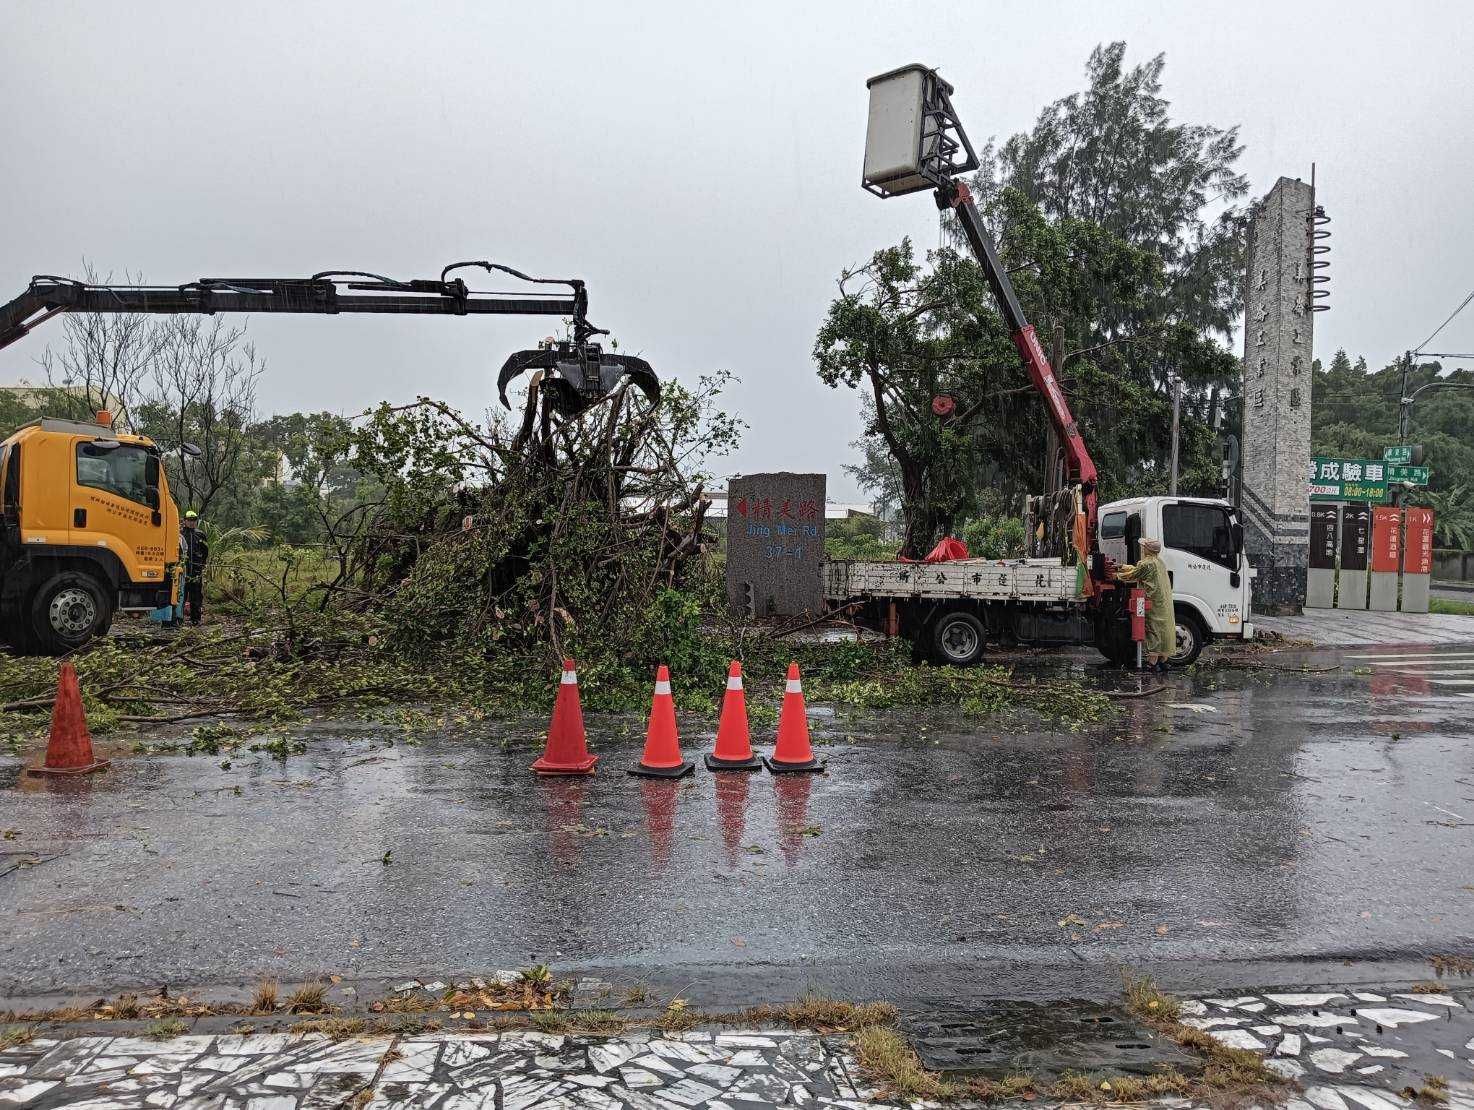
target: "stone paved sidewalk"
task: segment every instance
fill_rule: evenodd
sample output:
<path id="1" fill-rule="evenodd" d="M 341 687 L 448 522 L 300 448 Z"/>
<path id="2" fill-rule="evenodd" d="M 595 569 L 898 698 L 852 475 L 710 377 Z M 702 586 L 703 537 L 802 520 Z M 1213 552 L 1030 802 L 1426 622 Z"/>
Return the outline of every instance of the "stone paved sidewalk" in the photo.
<path id="1" fill-rule="evenodd" d="M 345 1106 L 571 1110 L 580 1107 L 596 1110 L 759 1110 L 764 1107 L 854 1108 L 885 1105 L 859 1074 L 847 1038 L 774 1028 L 735 1031 L 633 1032 L 602 1036 L 523 1032 L 452 1032 L 333 1041 L 320 1034 L 188 1035 L 161 1040 L 130 1036 L 42 1037 L 0 1052 L 0 1107 L 227 1110 L 323 1110 Z M 1442 993 L 1423 991 L 1275 992 L 1191 999 L 1182 1004 L 1183 1019 L 1227 1045 L 1265 1054 L 1268 1065 L 1299 1085 L 1285 1092 L 1285 1110 L 1408 1110 L 1405 1090 L 1421 1088 L 1434 1075 L 1447 1078 L 1447 1110 L 1474 1110 L 1474 996 L 1463 989 Z M 1187 1110 L 1184 1100 L 1162 1100 L 1160 1106 Z M 1050 1104 L 1040 1100 L 1026 1105 L 1038 1110 Z"/>
<path id="2" fill-rule="evenodd" d="M 874 1093 L 861 1086 L 843 1040 L 785 1030 L 751 1030 L 738 1032 L 630 1033 L 607 1037 L 553 1035 L 534 1032 L 429 1034 L 402 1038 L 361 1038 L 334 1043 L 321 1035 L 183 1036 L 165 1040 L 97 1036 L 61 1041 L 39 1039 L 0 1054 L 0 1106 L 57 1107 L 121 1110 L 173 1107 L 195 1110 L 320 1110 L 348 1105 L 360 1091 L 374 1091 L 368 1107 L 484 1108 L 493 1110 L 592 1108 L 596 1110 L 709 1107 L 750 1110 L 771 1106 L 855 1107 L 869 1105 Z"/>
<path id="3" fill-rule="evenodd" d="M 1274 617 L 1254 614 L 1254 622 L 1257 627 L 1278 633 L 1290 639 L 1308 641 L 1318 646 L 1335 647 L 1382 645 L 1442 645 L 1474 643 L 1474 617 L 1454 614 L 1416 614 L 1412 613 L 1306 609 L 1301 616 Z"/>
<path id="4" fill-rule="evenodd" d="M 1182 1019 L 1231 1047 L 1256 1051 L 1266 1056 L 1266 1067 L 1303 1085 L 1303 1096 L 1290 1103 L 1290 1110 L 1403 1110 L 1409 1105 L 1400 1092 L 1420 1089 L 1431 1075 L 1448 1080 L 1450 1110 L 1474 1110 L 1474 1018 L 1469 991 L 1436 992 L 1431 989 L 1418 992 L 1395 992 L 1358 989 L 1338 992 L 1278 992 L 1197 999 L 1182 1003 Z"/>

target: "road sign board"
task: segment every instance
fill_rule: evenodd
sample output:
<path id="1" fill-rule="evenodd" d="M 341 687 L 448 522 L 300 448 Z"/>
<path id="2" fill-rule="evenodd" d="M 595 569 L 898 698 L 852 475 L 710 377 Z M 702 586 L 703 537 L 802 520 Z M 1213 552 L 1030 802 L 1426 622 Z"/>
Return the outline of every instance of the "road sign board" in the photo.
<path id="1" fill-rule="evenodd" d="M 1406 464 L 1411 463 L 1414 449 L 1413 445 L 1400 445 L 1384 448 L 1383 462 L 1398 464 Z"/>
<path id="2" fill-rule="evenodd" d="M 1316 457 L 1311 460 L 1309 479 L 1310 501 L 1363 501 L 1380 504 L 1387 502 L 1387 464 L 1378 461 Z"/>
<path id="3" fill-rule="evenodd" d="M 1430 470 L 1429 466 L 1419 466 L 1390 464 L 1387 468 L 1387 482 L 1394 484 L 1402 483 L 1419 486 L 1425 486 L 1429 483 Z"/>

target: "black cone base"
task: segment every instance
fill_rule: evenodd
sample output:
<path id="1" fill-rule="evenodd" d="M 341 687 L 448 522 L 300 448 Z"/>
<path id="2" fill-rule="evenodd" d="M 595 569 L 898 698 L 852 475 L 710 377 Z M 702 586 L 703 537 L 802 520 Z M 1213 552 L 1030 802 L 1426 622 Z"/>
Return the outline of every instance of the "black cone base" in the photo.
<path id="1" fill-rule="evenodd" d="M 758 771 L 762 769 L 762 760 L 755 754 L 744 760 L 733 760 L 721 759 L 708 752 L 703 758 L 708 771 Z"/>
<path id="2" fill-rule="evenodd" d="M 640 764 L 628 769 L 629 774 L 645 777 L 674 779 L 683 777 L 694 772 L 695 768 L 694 762 L 688 760 L 675 767 L 652 767 Z"/>
<path id="3" fill-rule="evenodd" d="M 764 757 L 763 761 L 770 773 L 776 774 L 787 773 L 814 772 L 823 773 L 825 769 L 825 761 L 816 757 L 804 762 L 794 763 L 778 761 L 770 757 Z"/>

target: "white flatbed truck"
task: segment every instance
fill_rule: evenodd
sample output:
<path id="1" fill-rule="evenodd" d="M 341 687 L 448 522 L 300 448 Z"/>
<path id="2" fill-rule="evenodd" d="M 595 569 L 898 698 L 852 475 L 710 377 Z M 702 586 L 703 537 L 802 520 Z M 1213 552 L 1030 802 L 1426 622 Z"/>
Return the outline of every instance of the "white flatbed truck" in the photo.
<path id="1" fill-rule="evenodd" d="M 833 560 L 824 565 L 825 599 L 833 607 L 846 607 L 858 624 L 909 639 L 921 655 L 952 665 L 973 665 L 983 660 L 987 643 L 1035 645 L 1094 644 L 1111 661 L 1124 665 L 1135 659 L 1123 589 L 1104 594 L 1088 595 L 1086 564 L 1067 566 L 1056 559 L 964 559 L 930 564 Z M 1189 666 L 1212 639 L 1253 640 L 1249 586 L 1254 573 L 1243 553 L 1242 531 L 1228 502 L 1215 499 L 1152 496 L 1120 500 L 1100 507 L 1099 547 L 1115 565 L 1136 561 L 1140 538 L 1159 538 L 1173 588 L 1177 646 L 1168 666 Z"/>

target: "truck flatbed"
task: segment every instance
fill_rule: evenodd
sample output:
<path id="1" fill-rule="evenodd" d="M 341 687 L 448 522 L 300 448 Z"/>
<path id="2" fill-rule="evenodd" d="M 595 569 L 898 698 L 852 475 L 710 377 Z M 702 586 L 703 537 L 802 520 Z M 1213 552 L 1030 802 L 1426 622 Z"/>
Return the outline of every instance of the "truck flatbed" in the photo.
<path id="1" fill-rule="evenodd" d="M 835 560 L 825 563 L 824 580 L 826 600 L 841 602 L 861 597 L 878 597 L 919 599 L 964 599 L 980 601 L 1022 601 L 1057 602 L 1084 600 L 1084 566 L 1062 566 L 1058 559 L 1023 559 L 1009 560 L 963 559 L 928 564 L 891 561 L 878 562 Z"/>

